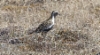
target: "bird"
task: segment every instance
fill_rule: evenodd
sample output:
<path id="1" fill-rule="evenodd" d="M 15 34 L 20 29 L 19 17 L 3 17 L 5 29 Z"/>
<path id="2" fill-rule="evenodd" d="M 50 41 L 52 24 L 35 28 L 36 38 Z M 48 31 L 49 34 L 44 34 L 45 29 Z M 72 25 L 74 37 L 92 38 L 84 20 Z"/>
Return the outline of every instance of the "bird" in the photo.
<path id="1" fill-rule="evenodd" d="M 55 23 L 55 19 L 58 14 L 59 16 L 59 13 L 55 11 L 52 11 L 51 14 L 51 16 L 46 20 L 41 23 L 35 30 L 36 31 L 34 31 L 29 34 L 32 34 L 34 32 L 38 33 L 42 33 L 43 36 L 45 32 L 45 35 L 48 31 L 52 30 Z"/>

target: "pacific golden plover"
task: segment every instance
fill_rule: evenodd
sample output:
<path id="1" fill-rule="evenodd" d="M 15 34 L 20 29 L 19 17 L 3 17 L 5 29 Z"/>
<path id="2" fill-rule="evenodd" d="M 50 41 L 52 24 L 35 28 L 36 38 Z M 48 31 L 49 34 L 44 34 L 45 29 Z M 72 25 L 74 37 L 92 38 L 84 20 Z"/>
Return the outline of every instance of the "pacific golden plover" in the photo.
<path id="1" fill-rule="evenodd" d="M 39 25 L 34 32 L 39 33 L 43 33 L 41 34 L 46 33 L 49 31 L 53 28 L 55 22 L 54 21 L 56 17 L 58 14 L 58 12 L 52 11 L 51 16 L 46 20 Z M 32 33 L 33 33 L 33 32 L 32 31 Z"/>

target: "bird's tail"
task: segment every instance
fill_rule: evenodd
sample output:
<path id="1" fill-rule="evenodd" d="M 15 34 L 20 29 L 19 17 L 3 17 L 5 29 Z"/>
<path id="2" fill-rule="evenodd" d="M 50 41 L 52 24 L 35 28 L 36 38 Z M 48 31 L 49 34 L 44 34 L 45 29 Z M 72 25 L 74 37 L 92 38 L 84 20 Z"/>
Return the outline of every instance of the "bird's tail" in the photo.
<path id="1" fill-rule="evenodd" d="M 36 28 L 36 30 L 28 30 L 28 32 L 27 32 L 29 35 L 35 33 L 40 33 L 40 30 L 39 32 Z"/>
<path id="2" fill-rule="evenodd" d="M 35 33 L 35 30 L 28 30 L 27 33 L 29 35 Z"/>

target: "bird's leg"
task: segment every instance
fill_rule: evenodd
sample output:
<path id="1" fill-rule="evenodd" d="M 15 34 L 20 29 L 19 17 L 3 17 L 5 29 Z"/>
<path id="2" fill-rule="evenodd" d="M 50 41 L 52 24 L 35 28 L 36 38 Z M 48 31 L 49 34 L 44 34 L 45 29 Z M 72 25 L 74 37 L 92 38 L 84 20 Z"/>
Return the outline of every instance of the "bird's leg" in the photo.
<path id="1" fill-rule="evenodd" d="M 47 32 L 42 32 L 41 34 L 43 37 L 44 39 L 46 36 Z"/>
<path id="2" fill-rule="evenodd" d="M 50 33 L 54 36 L 51 37 L 51 41 L 55 41 L 55 33 L 53 32 Z"/>
<path id="3" fill-rule="evenodd" d="M 46 37 L 47 33 L 48 32 L 42 32 L 41 35 L 43 36 L 45 45 L 45 50 L 48 46 L 47 45 L 47 35 Z"/>

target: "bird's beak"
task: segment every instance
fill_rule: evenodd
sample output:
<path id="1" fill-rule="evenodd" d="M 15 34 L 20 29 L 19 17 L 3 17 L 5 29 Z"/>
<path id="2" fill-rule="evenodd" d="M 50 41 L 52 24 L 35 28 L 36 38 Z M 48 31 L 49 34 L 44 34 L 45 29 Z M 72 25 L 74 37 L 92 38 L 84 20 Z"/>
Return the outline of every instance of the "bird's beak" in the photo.
<path id="1" fill-rule="evenodd" d="M 62 15 L 60 14 L 59 14 L 57 15 Z"/>

